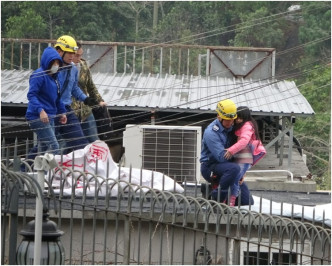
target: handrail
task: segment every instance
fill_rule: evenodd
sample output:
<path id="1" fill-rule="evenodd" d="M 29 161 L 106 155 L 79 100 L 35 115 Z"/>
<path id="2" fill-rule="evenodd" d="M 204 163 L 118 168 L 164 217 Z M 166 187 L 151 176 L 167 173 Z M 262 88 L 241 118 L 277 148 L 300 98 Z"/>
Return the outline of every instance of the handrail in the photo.
<path id="1" fill-rule="evenodd" d="M 142 42 L 144 43 L 134 42 L 116 42 L 94 41 L 85 41 L 81 40 L 80 43 L 84 45 L 84 44 L 97 45 L 132 46 L 152 48 L 164 47 L 175 48 L 180 48 L 203 49 L 219 49 L 229 51 L 243 51 L 266 52 L 271 52 L 275 51 L 275 48 L 253 47 L 242 47 L 224 46 L 202 45 L 189 44 L 177 43 L 150 43 Z M 8 38 L 1 38 L 1 42 L 11 42 L 34 43 L 55 43 L 57 39 L 42 39 Z"/>
<path id="2" fill-rule="evenodd" d="M 287 170 L 250 170 L 246 172 L 249 173 L 255 173 L 253 172 L 260 173 L 275 172 L 288 172 L 286 173 L 290 174 L 291 180 L 291 182 L 295 181 L 293 179 L 293 173 L 291 171 Z"/>
<path id="3" fill-rule="evenodd" d="M 263 60 L 271 55 L 275 56 L 275 48 L 249 47 L 216 46 L 178 43 L 147 43 L 125 42 L 114 42 L 86 41 L 80 40 L 80 42 L 85 48 L 91 46 L 100 46 L 100 49 L 87 49 L 85 55 L 89 60 L 90 69 L 97 61 L 102 72 L 113 73 L 117 73 L 130 71 L 135 73 L 138 72 L 149 74 L 150 73 L 187 75 L 208 76 L 216 73 L 220 71 L 220 66 L 213 64 L 213 71 L 210 69 L 211 65 L 210 59 L 212 51 L 228 51 L 232 53 L 253 52 L 261 54 Z M 2 50 L 2 68 L 5 69 L 5 63 L 10 70 L 16 68 L 21 69 L 35 69 L 39 67 L 42 50 L 48 46 L 55 43 L 57 39 L 30 39 L 8 38 L 1 38 Z M 104 58 L 103 62 L 99 62 L 102 57 Z M 25 56 L 29 54 L 28 58 Z M 94 70 L 98 72 L 101 70 Z M 108 59 L 110 63 L 107 63 Z"/>

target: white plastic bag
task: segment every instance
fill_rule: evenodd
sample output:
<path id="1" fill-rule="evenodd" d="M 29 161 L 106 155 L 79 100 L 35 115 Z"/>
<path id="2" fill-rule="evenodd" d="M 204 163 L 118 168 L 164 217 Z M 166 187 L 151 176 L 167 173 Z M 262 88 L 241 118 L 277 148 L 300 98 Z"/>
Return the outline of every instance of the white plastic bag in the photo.
<path id="1" fill-rule="evenodd" d="M 127 181 L 134 185 L 141 185 L 160 190 L 174 191 L 180 193 L 181 193 L 185 190 L 171 178 L 161 173 L 144 169 L 141 172 L 141 169 L 132 168 L 130 177 L 130 168 L 119 168 L 113 160 L 107 144 L 102 141 L 98 140 L 88 145 L 83 149 L 77 150 L 62 157 L 62 164 L 60 155 L 56 155 L 55 159 L 59 165 L 67 169 L 61 175 L 61 171 L 56 169 L 53 183 L 53 187 L 60 187 L 61 178 L 66 178 L 65 186 L 63 192 L 66 195 L 71 195 L 73 186 L 75 184 L 75 195 L 83 195 L 85 187 L 86 189 L 86 195 L 94 196 L 95 195 L 104 196 L 106 193 L 106 185 L 113 189 L 107 190 L 113 196 L 118 193 L 118 185 L 112 186 L 112 179 L 119 181 L 120 180 Z M 84 185 L 84 180 L 81 173 L 76 170 L 86 173 L 87 178 Z M 125 183 L 121 181 L 121 187 L 126 187 Z M 56 193 L 61 191 L 59 189 L 55 189 Z M 96 174 L 97 178 L 96 177 L 88 173 Z M 153 185 L 151 183 L 153 175 Z M 96 194 L 96 188 L 99 189 Z"/>

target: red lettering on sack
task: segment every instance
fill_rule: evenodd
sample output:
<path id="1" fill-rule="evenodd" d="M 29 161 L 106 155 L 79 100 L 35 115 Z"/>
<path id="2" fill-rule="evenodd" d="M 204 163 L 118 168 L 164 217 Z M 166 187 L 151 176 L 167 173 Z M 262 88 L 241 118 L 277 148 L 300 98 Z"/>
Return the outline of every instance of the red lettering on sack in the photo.
<path id="1" fill-rule="evenodd" d="M 77 181 L 77 184 L 76 188 L 83 188 L 83 184 L 80 184 L 80 181 Z"/>
<path id="2" fill-rule="evenodd" d="M 100 146 L 95 145 L 91 145 L 91 146 L 89 149 L 87 156 L 87 161 L 88 163 L 95 162 L 98 160 L 100 160 L 104 162 L 107 160 L 108 153 L 108 149 Z"/>
<path id="3" fill-rule="evenodd" d="M 71 160 L 67 160 L 69 161 L 62 162 L 62 165 L 60 161 L 59 164 L 59 165 L 64 167 L 71 168 L 72 166 L 77 167 L 78 167 L 82 168 L 83 166 L 83 164 L 79 165 L 78 164 L 74 164 L 70 163 L 73 161 Z"/>

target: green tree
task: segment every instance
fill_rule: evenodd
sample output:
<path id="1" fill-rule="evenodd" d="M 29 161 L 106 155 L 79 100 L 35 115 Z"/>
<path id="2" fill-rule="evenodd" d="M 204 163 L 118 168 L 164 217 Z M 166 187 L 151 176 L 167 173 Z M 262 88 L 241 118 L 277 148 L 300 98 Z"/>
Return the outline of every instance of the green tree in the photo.
<path id="1" fill-rule="evenodd" d="M 302 74 L 298 79 L 297 84 L 304 84 L 298 88 L 306 98 L 313 108 L 315 112 L 315 116 L 305 119 L 299 119 L 295 127 L 295 133 L 301 144 L 307 157 L 308 168 L 316 178 L 316 181 L 319 189 L 331 189 L 331 90 L 331 70 L 330 65 L 331 43 L 330 35 L 331 29 L 331 2 L 312 1 L 310 2 L 301 2 L 301 23 L 299 27 L 299 43 L 304 44 L 304 52 L 300 62 L 296 65 L 302 70 Z"/>
<path id="2" fill-rule="evenodd" d="M 21 4 L 20 2 L 12 1 L 1 1 L 1 36 L 3 37 L 7 37 L 7 29 L 5 26 L 8 19 L 13 16 L 17 15 L 19 9 Z"/>
<path id="3" fill-rule="evenodd" d="M 54 39 L 61 35 L 71 33 L 71 24 L 76 13 L 76 2 L 67 1 L 65 2 L 59 2 L 51 1 L 53 2 L 37 1 L 20 2 L 16 7 L 17 8 L 16 13 L 17 15 L 9 17 L 6 21 L 6 37 L 25 38 L 45 38 Z M 4 5 L 8 9 L 13 6 L 10 5 Z"/>
<path id="4" fill-rule="evenodd" d="M 318 58 L 323 59 L 326 63 L 326 57 L 330 61 L 331 49 L 331 2 L 321 1 L 310 1 L 308 2 L 304 2 L 301 4 L 302 12 L 303 23 L 299 29 L 299 39 L 301 43 L 307 43 L 313 41 L 321 40 L 305 47 L 307 61 Z"/>
<path id="5" fill-rule="evenodd" d="M 138 2 L 136 1 L 131 1 L 127 2 L 124 1 L 119 3 L 119 6 L 122 7 L 127 19 L 129 19 L 133 22 L 135 26 L 134 35 L 134 41 L 137 42 L 144 38 L 144 31 L 145 33 L 147 29 L 150 34 L 152 33 L 152 10 L 153 2 L 145 1 Z"/>
<path id="6" fill-rule="evenodd" d="M 220 33 L 224 30 L 224 26 L 227 24 L 228 18 L 225 6 L 229 6 L 229 2 L 187 2 L 179 1 L 168 7 L 169 11 L 164 18 L 159 24 L 158 29 L 158 39 L 162 42 L 167 42 L 197 44 L 220 45 L 223 38 L 220 38 Z"/>
<path id="7" fill-rule="evenodd" d="M 251 13 L 243 13 L 238 15 L 242 23 L 237 24 L 236 29 L 236 34 L 234 40 L 230 41 L 230 44 L 234 46 L 255 47 L 267 47 L 280 48 L 284 42 L 284 33 L 285 21 L 283 17 L 279 15 L 278 19 L 272 19 L 270 16 L 270 11 L 264 6 L 257 9 Z"/>
<path id="8" fill-rule="evenodd" d="M 73 19 L 71 27 L 77 39 L 83 40 L 98 41 L 115 41 L 119 39 L 117 38 L 122 38 L 122 34 L 126 35 L 126 30 L 128 26 L 127 19 L 120 14 L 118 4 L 115 2 L 91 1 L 82 1 L 78 2 L 77 9 L 77 15 Z"/>
<path id="9" fill-rule="evenodd" d="M 304 119 L 299 119 L 295 125 L 295 136 L 299 139 L 305 154 L 307 154 L 308 169 L 317 177 L 318 188 L 323 189 L 331 189 L 331 163 L 330 161 L 331 141 L 331 70 L 329 64 L 328 66 L 318 66 L 306 76 L 303 86 L 299 86 L 301 92 L 306 98 L 313 108 L 315 112 L 315 116 Z"/>
<path id="10" fill-rule="evenodd" d="M 30 9 L 23 9 L 19 16 L 12 16 L 8 18 L 5 25 L 6 31 L 5 37 L 14 38 L 44 38 L 47 32 L 47 25 L 42 17 L 38 14 L 34 10 L 29 8 Z M 26 22 L 29 21 L 29 23 Z"/>

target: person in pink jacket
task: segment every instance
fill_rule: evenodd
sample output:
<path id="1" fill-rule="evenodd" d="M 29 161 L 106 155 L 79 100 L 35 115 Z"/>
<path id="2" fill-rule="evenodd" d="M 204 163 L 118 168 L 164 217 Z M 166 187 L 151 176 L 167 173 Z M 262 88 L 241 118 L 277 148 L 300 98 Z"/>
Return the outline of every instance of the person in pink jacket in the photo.
<path id="1" fill-rule="evenodd" d="M 226 160 L 234 157 L 234 161 L 239 164 L 240 168 L 240 172 L 236 178 L 234 185 L 231 186 L 230 206 L 235 206 L 235 201 L 238 196 L 240 188 L 240 184 L 243 182 L 243 178 L 247 170 L 249 170 L 251 166 L 255 165 L 261 158 L 265 156 L 266 151 L 260 140 L 258 132 L 258 127 L 256 122 L 252 116 L 251 116 L 249 108 L 245 106 L 238 107 L 237 116 L 234 127 L 237 138 L 237 142 L 226 150 L 227 150 L 224 156 Z"/>

